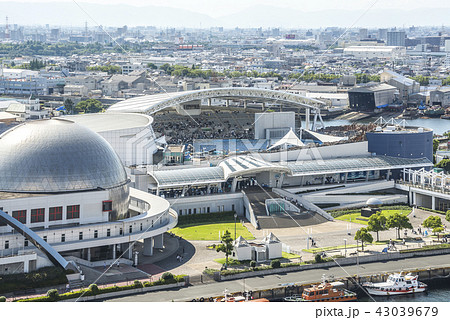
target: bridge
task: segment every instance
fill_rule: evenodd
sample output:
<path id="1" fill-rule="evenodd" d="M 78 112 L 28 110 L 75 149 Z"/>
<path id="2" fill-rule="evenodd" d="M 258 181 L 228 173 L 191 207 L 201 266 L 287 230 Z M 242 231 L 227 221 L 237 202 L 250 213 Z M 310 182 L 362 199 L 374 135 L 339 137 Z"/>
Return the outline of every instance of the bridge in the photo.
<path id="1" fill-rule="evenodd" d="M 108 108 L 107 112 L 134 113 L 145 113 L 151 115 L 167 108 L 171 108 L 175 107 L 182 108 L 187 105 L 198 104 L 199 107 L 198 101 L 207 100 L 207 105 L 212 107 L 212 99 L 218 99 L 225 100 L 225 106 L 230 107 L 229 102 L 233 100 L 244 100 L 244 109 L 247 108 L 248 101 L 255 101 L 262 102 L 262 110 L 266 110 L 266 102 L 274 103 L 291 107 L 305 110 L 305 127 L 310 128 L 310 117 L 314 114 L 313 129 L 315 129 L 317 120 L 321 121 L 323 126 L 322 118 L 320 114 L 320 108 L 326 105 L 324 102 L 299 95 L 282 91 L 255 88 L 233 87 L 228 88 L 219 88 L 167 93 L 163 93 L 132 98 L 114 104 Z"/>

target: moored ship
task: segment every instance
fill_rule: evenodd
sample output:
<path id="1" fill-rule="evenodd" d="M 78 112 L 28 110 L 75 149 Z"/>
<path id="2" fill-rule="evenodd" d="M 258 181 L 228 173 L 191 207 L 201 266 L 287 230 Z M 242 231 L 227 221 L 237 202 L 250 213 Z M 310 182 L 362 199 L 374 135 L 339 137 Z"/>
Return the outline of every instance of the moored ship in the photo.
<path id="1" fill-rule="evenodd" d="M 334 282 L 327 282 L 325 281 L 320 284 L 312 286 L 311 288 L 304 288 L 302 295 L 295 295 L 284 298 L 284 301 L 289 302 L 339 302 L 356 301 L 357 297 L 356 293 L 343 288 L 344 283 L 338 281 Z"/>
<path id="2" fill-rule="evenodd" d="M 367 291 L 370 295 L 384 296 L 406 294 L 421 292 L 424 292 L 427 288 L 426 284 L 418 281 L 418 275 L 414 276 L 410 273 L 403 275 L 403 273 L 396 273 L 389 276 L 386 282 L 380 282 L 376 283 L 368 282 L 364 283 L 363 286 Z"/>

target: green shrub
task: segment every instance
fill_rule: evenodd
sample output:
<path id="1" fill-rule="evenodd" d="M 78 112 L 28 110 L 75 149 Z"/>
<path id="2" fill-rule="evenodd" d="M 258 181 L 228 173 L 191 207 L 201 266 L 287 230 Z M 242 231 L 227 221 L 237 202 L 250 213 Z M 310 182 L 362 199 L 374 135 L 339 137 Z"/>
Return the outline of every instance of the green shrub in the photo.
<path id="1" fill-rule="evenodd" d="M 418 207 L 419 209 L 430 212 L 441 214 L 447 214 L 443 211 L 430 209 L 431 208 L 419 207 Z"/>
<path id="2" fill-rule="evenodd" d="M 203 273 L 210 275 L 214 275 L 214 273 L 219 271 L 220 270 L 209 268 L 205 268 L 203 271 Z"/>
<path id="3" fill-rule="evenodd" d="M 194 224 L 214 222 L 214 223 L 221 222 L 234 222 L 234 217 L 235 211 L 228 211 L 226 212 L 207 213 L 203 214 L 183 215 L 178 216 L 178 222 L 177 227 L 185 227 Z"/>
<path id="4" fill-rule="evenodd" d="M 46 295 L 51 301 L 55 301 L 58 300 L 59 296 L 58 290 L 56 289 L 51 289 L 49 290 L 48 290 Z"/>
<path id="5" fill-rule="evenodd" d="M 88 289 L 89 289 L 90 293 L 91 292 L 95 295 L 99 292 L 99 288 L 98 288 L 97 284 L 91 284 Z"/>
<path id="6" fill-rule="evenodd" d="M 176 281 L 177 282 L 183 282 L 185 281 L 185 277 L 188 275 L 176 275 L 178 276 L 174 276 L 174 278 Z"/>
<path id="7" fill-rule="evenodd" d="M 255 268 L 256 266 L 256 261 L 252 260 L 252 262 L 251 260 L 249 264 L 251 268 Z"/>
<path id="8" fill-rule="evenodd" d="M 81 296 L 93 296 L 105 293 L 115 292 L 128 290 L 137 288 L 148 287 L 179 282 L 183 282 L 186 275 L 179 275 L 175 276 L 168 272 L 166 272 L 170 275 L 166 275 L 166 279 L 161 279 L 154 282 L 145 281 L 144 284 L 137 280 L 135 280 L 133 284 L 120 287 L 116 285 L 111 287 L 102 288 L 98 288 L 97 284 L 91 284 L 88 289 L 82 289 L 82 290 L 65 293 L 57 296 L 56 300 L 62 300 L 75 299 Z M 56 301 L 48 296 L 35 297 L 35 298 L 24 299 L 16 300 L 22 302 L 33 302 Z M 57 292 L 56 288 L 48 291 L 54 290 Z"/>
<path id="9" fill-rule="evenodd" d="M 321 254 L 316 254 L 315 257 L 314 261 L 316 262 L 314 263 L 320 263 L 324 262 L 324 261 Z"/>
<path id="10" fill-rule="evenodd" d="M 38 270 L 29 273 L 2 275 L 0 278 L 0 293 L 4 293 L 43 287 L 51 287 L 67 283 L 67 278 L 66 278 L 64 269 L 57 267 L 45 267 Z"/>
<path id="11" fill-rule="evenodd" d="M 6 302 L 6 297 L 4 296 L 0 296 L 0 302 Z"/>
<path id="12" fill-rule="evenodd" d="M 169 280 L 174 279 L 174 277 L 172 273 L 169 272 L 165 272 L 161 275 L 161 279 L 165 281 Z"/>
<path id="13" fill-rule="evenodd" d="M 281 266 L 280 260 L 276 259 L 274 260 L 272 260 L 270 266 L 273 268 L 280 268 Z"/>

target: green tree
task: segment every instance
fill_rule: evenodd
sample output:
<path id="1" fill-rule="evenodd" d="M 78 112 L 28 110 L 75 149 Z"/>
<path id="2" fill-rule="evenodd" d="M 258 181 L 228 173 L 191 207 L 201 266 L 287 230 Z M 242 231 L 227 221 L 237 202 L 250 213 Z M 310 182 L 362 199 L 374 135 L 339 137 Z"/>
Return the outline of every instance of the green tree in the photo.
<path id="1" fill-rule="evenodd" d="M 99 71 L 106 72 L 110 75 L 116 74 L 120 74 L 121 72 L 121 67 L 116 65 L 105 65 L 103 66 L 97 66 L 87 67 L 86 70 L 91 71 Z"/>
<path id="2" fill-rule="evenodd" d="M 387 220 L 385 216 L 380 212 L 377 213 L 372 215 L 369 218 L 367 230 L 372 232 L 376 232 L 377 236 L 377 241 L 379 241 L 379 231 L 387 230 L 386 223 Z"/>
<path id="3" fill-rule="evenodd" d="M 400 231 L 403 229 L 412 229 L 412 226 L 410 222 L 408 217 L 406 215 L 402 215 L 398 213 L 394 213 L 394 214 L 388 217 L 387 220 L 386 225 L 389 229 L 392 228 L 396 228 L 397 232 L 397 238 L 400 238 Z"/>
<path id="4" fill-rule="evenodd" d="M 439 141 L 436 139 L 434 139 L 433 142 L 433 154 L 435 154 L 439 147 Z"/>
<path id="5" fill-rule="evenodd" d="M 438 241 L 440 240 L 439 238 L 440 232 L 441 234 L 444 230 L 445 229 L 441 226 L 442 227 L 437 227 L 432 229 L 434 235 L 435 234 L 436 236 L 436 233 L 438 237 Z"/>
<path id="6" fill-rule="evenodd" d="M 450 172 L 450 159 L 442 159 L 436 166 L 436 167 L 444 169 L 446 172 Z"/>
<path id="7" fill-rule="evenodd" d="M 216 251 L 219 252 L 224 252 L 226 257 L 225 269 L 228 265 L 228 256 L 231 255 L 231 254 L 233 250 L 233 240 L 231 237 L 231 235 L 227 229 L 224 234 L 221 238 L 221 241 L 222 243 L 216 247 Z"/>
<path id="8" fill-rule="evenodd" d="M 148 63 L 147 66 L 148 68 L 153 69 L 153 70 L 159 68 L 153 63 Z"/>
<path id="9" fill-rule="evenodd" d="M 361 241 L 362 249 L 363 252 L 364 250 L 364 242 L 368 243 L 372 243 L 373 242 L 373 238 L 368 229 L 366 228 L 360 228 L 356 233 L 354 239 L 358 241 Z"/>
<path id="10" fill-rule="evenodd" d="M 101 102 L 95 99 L 88 99 L 84 101 L 80 101 L 75 107 L 76 114 L 77 113 L 97 113 L 102 111 L 103 107 Z"/>
<path id="11" fill-rule="evenodd" d="M 75 110 L 74 108 L 74 104 L 72 100 L 70 99 L 66 99 L 63 104 L 68 114 L 73 114 Z"/>
<path id="12" fill-rule="evenodd" d="M 450 210 L 447 210 L 445 218 L 449 223 L 450 221 Z"/>
<path id="13" fill-rule="evenodd" d="M 443 225 L 440 217 L 436 216 L 430 216 L 424 220 L 422 224 L 424 227 L 432 229 L 434 234 L 436 233 L 435 229 L 444 227 L 443 226 Z"/>
<path id="14" fill-rule="evenodd" d="M 174 71 L 173 65 L 172 67 L 171 65 L 167 63 L 160 66 L 161 71 L 162 69 L 165 73 L 170 74 Z"/>

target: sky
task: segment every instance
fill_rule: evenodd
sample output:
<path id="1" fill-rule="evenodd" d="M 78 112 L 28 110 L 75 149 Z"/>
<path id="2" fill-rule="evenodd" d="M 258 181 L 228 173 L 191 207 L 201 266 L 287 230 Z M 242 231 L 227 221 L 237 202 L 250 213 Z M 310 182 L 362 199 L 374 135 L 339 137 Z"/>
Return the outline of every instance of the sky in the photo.
<path id="1" fill-rule="evenodd" d="M 346 0 L 125 0 L 75 0 L 80 3 L 123 4 L 138 6 L 154 5 L 158 6 L 178 8 L 184 9 L 208 15 L 215 18 L 238 12 L 245 8 L 260 5 L 265 5 L 289 8 L 305 11 L 317 11 L 329 9 L 364 10 L 371 6 L 375 2 L 373 8 L 398 9 L 405 9 L 409 10 L 421 8 L 450 8 L 450 1 L 446 0 Z M 14 0 L 17 2 L 74 2 L 74 0 Z M 0 0 L 0 2 L 8 2 L 4 0 Z"/>
<path id="2" fill-rule="evenodd" d="M 34 26 L 49 24 L 53 26 L 84 26 L 86 20 L 90 26 L 99 25 L 115 27 L 124 25 L 133 26 L 153 25 L 159 27 L 186 27 L 205 28 L 221 26 L 226 28 L 271 27 L 291 28 L 358 27 L 379 28 L 383 27 L 432 26 L 448 26 L 450 11 L 450 0 L 444 0 L 0 0 L 0 23 L 7 15 L 10 24 Z M 140 11 L 134 7 L 143 7 Z M 30 3 L 34 4 L 31 8 Z"/>

